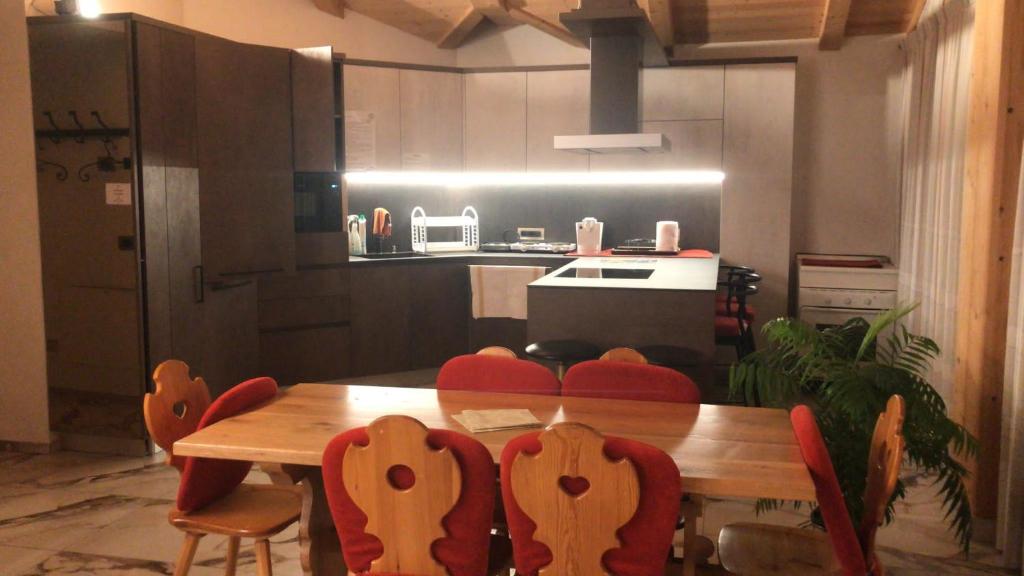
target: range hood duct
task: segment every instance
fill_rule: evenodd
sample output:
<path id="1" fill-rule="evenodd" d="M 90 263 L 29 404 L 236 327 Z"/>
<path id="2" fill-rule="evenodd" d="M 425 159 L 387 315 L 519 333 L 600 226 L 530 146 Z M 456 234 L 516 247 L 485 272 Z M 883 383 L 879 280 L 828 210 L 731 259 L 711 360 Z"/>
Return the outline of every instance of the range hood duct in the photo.
<path id="1" fill-rule="evenodd" d="M 589 135 L 554 136 L 554 149 L 586 153 L 610 153 L 653 152 L 665 150 L 666 141 L 663 134 L 639 133 L 640 120 L 641 67 L 645 64 L 652 66 L 668 64 L 665 53 L 657 40 L 646 13 L 635 4 L 634 0 L 581 0 L 579 8 L 560 15 L 561 22 L 577 36 L 589 44 L 591 53 Z"/>

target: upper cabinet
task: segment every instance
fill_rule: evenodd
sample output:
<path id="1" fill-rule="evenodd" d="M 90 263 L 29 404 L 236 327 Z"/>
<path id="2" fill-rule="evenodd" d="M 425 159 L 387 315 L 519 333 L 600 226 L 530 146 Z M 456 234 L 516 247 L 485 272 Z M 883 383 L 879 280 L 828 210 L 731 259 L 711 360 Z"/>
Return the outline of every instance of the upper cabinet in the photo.
<path id="1" fill-rule="evenodd" d="M 292 112 L 292 129 L 295 172 L 335 171 L 335 134 L 334 125 L 335 107 L 333 53 L 331 46 L 299 49 L 291 52 Z"/>
<path id="2" fill-rule="evenodd" d="M 196 41 L 196 85 L 199 182 L 203 264 L 208 279 L 223 275 L 242 275 L 293 270 L 295 265 L 292 136 L 291 54 L 289 50 L 242 44 L 207 36 L 197 36 Z"/>
<path id="3" fill-rule="evenodd" d="M 461 170 L 463 166 L 463 86 L 462 75 L 458 73 L 412 70 L 400 70 L 400 97 L 402 164 L 403 170 Z"/>
<path id="4" fill-rule="evenodd" d="M 464 74 L 465 96 L 465 170 L 488 170 L 521 171 L 526 170 L 526 144 L 527 72 L 504 72 Z"/>
<path id="5" fill-rule="evenodd" d="M 527 73 L 527 170 L 534 171 L 567 170 L 586 171 L 589 167 L 589 156 L 553 149 L 553 139 L 554 135 L 578 135 L 587 134 L 589 130 L 589 70 L 561 70 L 557 71 L 532 71 Z"/>
<path id="6" fill-rule="evenodd" d="M 724 88 L 725 70 L 724 66 L 701 66 L 697 67 L 682 67 L 648 68 L 642 71 L 641 118 L 643 122 L 710 120 L 721 120 L 723 116 Z"/>
<path id="7" fill-rule="evenodd" d="M 346 170 L 400 170 L 402 166 L 402 139 L 398 69 L 372 66 L 343 65 L 343 76 L 345 116 Z"/>

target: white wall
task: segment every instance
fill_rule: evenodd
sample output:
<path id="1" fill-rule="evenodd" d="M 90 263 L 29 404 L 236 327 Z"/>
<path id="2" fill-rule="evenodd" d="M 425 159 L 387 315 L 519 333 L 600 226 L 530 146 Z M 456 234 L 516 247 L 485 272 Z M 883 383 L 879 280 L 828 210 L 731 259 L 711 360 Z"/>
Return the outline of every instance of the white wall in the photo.
<path id="1" fill-rule="evenodd" d="M 34 142 L 26 23 L 22 8 L 13 2 L 0 2 L 0 97 L 0 158 L 5 159 L 0 165 L 0 257 L 0 338 L 0 441 L 41 444 L 49 443 L 49 431 L 38 209 L 37 205 Z"/>

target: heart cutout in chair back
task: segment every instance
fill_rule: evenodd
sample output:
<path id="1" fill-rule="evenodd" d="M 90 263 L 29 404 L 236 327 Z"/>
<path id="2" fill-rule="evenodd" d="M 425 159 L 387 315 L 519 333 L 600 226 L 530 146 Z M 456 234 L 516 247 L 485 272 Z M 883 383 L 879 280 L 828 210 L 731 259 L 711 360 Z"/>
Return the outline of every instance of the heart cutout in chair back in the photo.
<path id="1" fill-rule="evenodd" d="M 558 483 L 562 490 L 571 496 L 578 497 L 587 492 L 590 488 L 590 482 L 584 477 L 578 476 L 574 477 L 566 475 L 562 475 L 559 479 Z"/>

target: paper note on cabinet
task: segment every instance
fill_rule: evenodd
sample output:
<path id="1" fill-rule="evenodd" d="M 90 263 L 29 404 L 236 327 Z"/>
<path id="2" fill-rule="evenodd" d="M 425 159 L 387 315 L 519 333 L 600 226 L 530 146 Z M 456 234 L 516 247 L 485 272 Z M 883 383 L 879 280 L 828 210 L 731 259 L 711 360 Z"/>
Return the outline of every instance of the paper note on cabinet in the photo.
<path id="1" fill-rule="evenodd" d="M 345 111 L 345 153 L 346 171 L 365 171 L 375 169 L 376 152 L 375 131 L 375 116 L 373 112 L 359 111 Z"/>
<path id="2" fill-rule="evenodd" d="M 120 205 L 129 206 L 132 204 L 131 189 L 131 183 L 106 183 L 105 188 L 106 205 Z"/>

